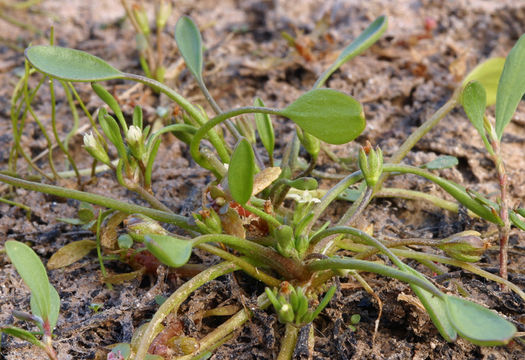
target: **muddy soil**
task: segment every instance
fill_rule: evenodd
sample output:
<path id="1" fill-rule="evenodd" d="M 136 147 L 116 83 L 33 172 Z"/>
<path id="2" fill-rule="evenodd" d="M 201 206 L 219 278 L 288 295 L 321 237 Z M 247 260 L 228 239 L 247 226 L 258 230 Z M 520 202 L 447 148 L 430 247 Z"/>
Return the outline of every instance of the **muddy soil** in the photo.
<path id="1" fill-rule="evenodd" d="M 191 15 L 201 29 L 206 50 L 205 80 L 222 108 L 248 106 L 257 95 L 270 107 L 284 107 L 313 85 L 317 76 L 337 57 L 338 51 L 380 14 L 389 16 L 389 28 L 377 44 L 338 70 L 326 85 L 352 95 L 364 104 L 368 127 L 355 143 L 327 148 L 341 158 L 355 157 L 357 145 L 369 141 L 380 146 L 388 157 L 412 131 L 448 100 L 463 75 L 483 59 L 506 54 L 525 29 L 525 2 L 512 0 L 488 1 L 379 0 L 365 1 L 312 0 L 286 1 L 186 1 L 176 1 L 174 13 L 162 38 L 170 85 L 193 101 L 208 107 L 190 75 L 183 68 L 172 37 L 175 21 L 181 14 Z M 306 345 L 307 329 L 301 332 L 296 359 L 523 359 L 525 348 L 519 341 L 505 347 L 482 348 L 460 340 L 452 345 L 443 340 L 419 306 L 408 285 L 365 273 L 365 277 L 385 306 L 376 336 L 373 326 L 378 314 L 378 303 L 351 278 L 339 278 L 337 295 L 315 323 L 315 349 L 310 353 Z M 109 345 L 130 340 L 135 330 L 152 316 L 158 306 L 153 298 L 158 295 L 169 296 L 185 279 L 176 277 L 148 276 L 122 283 L 109 290 L 102 284 L 95 252 L 73 265 L 48 272 L 50 280 L 60 294 L 62 305 L 55 340 L 60 359 L 104 359 Z M 11 11 L 6 13 L 42 31 L 39 35 L 0 20 L 0 169 L 6 169 L 12 140 L 9 99 L 23 67 L 23 49 L 28 43 L 44 44 L 53 24 L 58 45 L 89 51 L 124 71 L 141 73 L 133 31 L 118 0 L 67 1 L 44 1 L 27 11 Z M 29 242 L 45 263 L 59 248 L 72 241 L 92 237 L 90 233 L 56 220 L 60 217 L 74 217 L 79 203 L 1 185 L 1 195 L 31 207 L 30 219 L 22 209 L 0 202 L 0 247 L 8 238 Z M 476 132 L 461 111 L 455 110 L 419 142 L 404 162 L 418 166 L 441 155 L 454 155 L 460 160 L 456 168 L 439 171 L 440 175 L 488 195 L 498 191 L 495 170 Z M 469 228 L 489 233 L 495 229 L 465 216 L 449 213 L 425 203 L 395 199 L 375 199 L 365 213 L 362 226 L 372 225 L 378 236 L 441 238 Z M 153 189 L 158 198 L 177 213 L 187 214 L 198 206 L 202 190 L 211 178 L 191 161 L 186 146 L 172 137 L 165 137 L 154 170 Z M 185 334 L 199 339 L 225 319 L 198 319 L 200 310 L 221 305 L 251 304 L 263 288 L 240 273 L 215 280 L 197 291 L 181 309 L 180 316 Z M 211 359 L 275 359 L 284 330 L 271 311 L 256 311 L 253 320 L 213 354 Z M 510 293 L 502 293 L 494 283 L 455 268 L 448 268 L 448 275 L 436 278 L 443 288 L 453 292 L 461 285 L 474 300 L 499 312 L 525 332 L 525 302 Z M 525 105 L 523 101 L 503 138 L 512 203 L 518 205 L 525 197 Z M 29 293 L 4 254 L 0 254 L 0 325 L 17 323 L 10 311 L 29 309 Z M 107 83 L 129 115 L 136 103 L 144 106 L 146 122 L 154 123 L 158 106 L 174 106 L 144 87 L 116 81 Z M 513 229 L 510 244 L 510 280 L 525 288 L 525 234 Z M 45 359 L 45 354 L 21 341 L 3 335 L 0 357 L 8 360 Z M 137 197 L 119 188 L 110 174 L 100 174 L 95 183 L 85 185 L 84 190 L 141 203 Z M 33 158 L 46 149 L 46 142 L 35 122 L 28 122 L 22 140 L 24 148 Z M 447 196 L 435 186 L 419 178 L 406 176 L 389 179 L 387 185 Z M 70 130 L 73 122 L 63 92 L 59 88 L 57 110 L 61 135 Z M 41 90 L 35 100 L 35 112 L 45 125 L 50 123 L 49 93 Z M 291 138 L 291 124 L 278 119 L 277 154 Z M 350 171 L 323 154 L 318 169 L 340 175 Z M 91 111 L 102 104 L 84 83 L 76 87 Z M 81 134 L 74 138 L 73 154 L 80 167 L 91 165 L 81 145 Z M 497 272 L 497 250 L 489 250 L 479 265 L 489 271 Z M 132 271 L 129 267 L 116 262 L 106 262 L 112 275 Z M 295 37 L 304 51 L 295 51 L 280 34 L 285 31 Z M 361 314 L 361 320 L 354 331 L 348 325 L 351 314 Z M 336 219 L 349 204 L 341 203 L 328 214 Z M 20 173 L 27 173 L 27 164 L 20 160 Z M 66 170 L 57 151 L 58 170 Z M 47 172 L 46 158 L 37 163 Z M 75 187 L 75 181 L 62 181 L 62 185 Z M 333 182 L 321 181 L 321 188 L 328 188 Z M 96 313 L 90 304 L 102 304 Z M 214 258 L 205 258 L 210 263 L 219 261 Z M 89 122 L 82 117 L 80 127 Z"/>

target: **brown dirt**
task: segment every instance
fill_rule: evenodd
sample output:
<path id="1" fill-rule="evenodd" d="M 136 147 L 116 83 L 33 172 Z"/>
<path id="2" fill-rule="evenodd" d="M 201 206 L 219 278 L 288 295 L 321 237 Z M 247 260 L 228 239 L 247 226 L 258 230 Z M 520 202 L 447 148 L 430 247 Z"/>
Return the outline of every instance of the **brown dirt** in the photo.
<path id="1" fill-rule="evenodd" d="M 525 29 L 525 3 L 511 0 L 442 2 L 429 0 L 399 1 L 375 0 L 362 3 L 351 1 L 202 1 L 176 1 L 175 12 L 164 35 L 166 64 L 177 64 L 178 58 L 172 35 L 175 20 L 182 14 L 190 14 L 202 30 L 207 50 L 205 78 L 212 93 L 224 108 L 250 105 L 255 95 L 262 97 L 268 106 L 283 107 L 311 87 L 317 75 L 338 55 L 338 50 L 381 13 L 389 16 L 389 28 L 380 41 L 363 55 L 343 66 L 329 81 L 328 86 L 349 93 L 364 103 L 368 126 L 356 143 L 363 144 L 367 140 L 380 146 L 388 157 L 417 126 L 449 98 L 459 79 L 478 62 L 489 57 L 505 55 Z M 524 347 L 515 341 L 506 347 L 482 348 L 460 340 L 454 344 L 445 343 L 424 313 L 410 301 L 411 291 L 405 284 L 370 275 L 365 276 L 385 305 L 375 342 L 372 337 L 378 310 L 375 300 L 350 279 L 340 278 L 340 290 L 315 324 L 316 345 L 312 355 L 306 347 L 307 330 L 301 335 L 295 358 L 338 359 L 523 359 Z M 56 332 L 56 345 L 60 359 L 92 359 L 110 344 L 129 341 L 135 329 L 153 314 L 157 306 L 152 298 L 159 294 L 168 295 L 183 281 L 149 277 L 117 285 L 112 292 L 103 286 L 94 253 L 74 265 L 49 272 L 50 280 L 60 293 L 62 307 Z M 89 51 L 125 71 L 141 73 L 133 33 L 117 0 L 71 1 L 45 1 L 29 11 L 10 14 L 47 32 L 54 24 L 57 44 Z M 411 164 L 422 164 L 440 155 L 454 155 L 460 160 L 457 168 L 440 171 L 441 175 L 487 194 L 498 190 L 494 168 L 475 131 L 461 111 L 454 111 L 421 141 L 405 160 Z M 55 220 L 59 217 L 74 217 L 78 203 L 17 189 L 11 198 L 32 208 L 30 222 L 21 209 L 0 203 L 0 245 L 7 239 L 28 240 L 44 262 L 63 245 L 91 235 Z M 375 200 L 365 214 L 378 234 L 404 237 L 421 236 L 439 238 L 469 228 L 490 231 L 485 224 L 410 200 Z M 168 207 L 183 214 L 194 209 L 209 178 L 191 162 L 186 147 L 172 138 L 165 139 L 155 169 L 154 192 Z M 241 274 L 218 279 L 198 290 L 180 312 L 186 335 L 201 337 L 221 320 L 196 321 L 195 314 L 203 308 L 251 301 L 262 289 Z M 213 354 L 212 359 L 274 359 L 284 330 L 271 311 L 256 311 L 253 320 Z M 525 331 L 524 302 L 511 294 L 500 292 L 495 284 L 457 269 L 451 269 L 450 276 L 439 279 L 441 285 L 453 292 L 460 283 L 475 300 L 503 314 Z M 12 138 L 9 117 L 9 100 L 23 63 L 23 54 L 0 43 L 0 168 L 6 168 Z M 504 137 L 503 151 L 506 158 L 513 204 L 523 202 L 525 195 L 524 145 L 525 139 L 525 105 L 523 101 Z M 28 310 L 30 294 L 4 255 L 0 255 L 0 324 L 13 324 L 12 309 Z M 123 97 L 130 84 L 113 81 L 112 86 L 129 115 L 135 102 L 144 106 L 147 121 L 154 121 L 156 107 L 170 103 L 141 88 Z M 525 288 L 524 234 L 513 230 L 511 238 L 511 280 Z M 0 357 L 10 360 L 44 358 L 44 354 L 20 341 L 2 335 Z M 23 48 L 29 43 L 47 43 L 44 37 L 35 36 L 0 20 L 0 36 Z M 119 188 L 111 176 L 104 174 L 84 189 L 136 202 L 140 201 Z M 187 71 L 181 73 L 169 84 L 194 101 L 207 106 Z M 23 140 L 25 149 L 34 157 L 45 149 L 45 141 L 34 123 L 28 124 Z M 280 34 L 282 30 L 303 36 L 302 41 L 312 40 L 310 62 L 289 47 Z M 442 194 L 438 188 L 424 180 L 409 176 L 390 179 L 388 185 Z M 44 123 L 49 123 L 49 93 L 40 90 L 35 110 Z M 58 111 L 62 133 L 71 128 L 71 117 L 60 91 Z M 101 104 L 85 84 L 76 87 L 91 111 Z M 289 139 L 291 126 L 279 120 L 278 153 Z M 356 145 L 328 147 L 340 157 L 354 156 Z M 490 251 L 481 264 L 489 270 L 497 269 L 496 251 Z M 320 167 L 327 172 L 346 172 L 323 156 Z M 314 24 L 325 15 L 329 28 L 316 38 Z M 358 312 L 362 319 L 355 332 L 347 327 L 350 315 Z M 129 272 L 129 267 L 109 261 L 108 268 L 113 273 Z M 82 166 L 89 166 L 85 153 L 78 145 L 74 155 Z M 424 26 L 427 17 L 436 21 L 437 27 L 427 35 Z M 104 304 L 97 314 L 88 307 L 91 303 Z M 346 204 L 342 204 L 329 215 L 339 217 Z M 7 196 L 9 188 L 3 187 L 1 196 Z"/>

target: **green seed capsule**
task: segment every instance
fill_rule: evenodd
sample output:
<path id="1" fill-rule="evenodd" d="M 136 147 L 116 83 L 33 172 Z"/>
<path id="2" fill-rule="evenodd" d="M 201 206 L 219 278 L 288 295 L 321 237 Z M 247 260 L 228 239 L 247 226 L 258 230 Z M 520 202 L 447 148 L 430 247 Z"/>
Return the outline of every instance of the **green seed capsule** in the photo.
<path id="1" fill-rule="evenodd" d="M 480 234 L 475 231 L 465 231 L 456 234 L 448 238 L 441 240 L 438 247 L 451 257 L 457 260 L 468 262 L 478 262 L 488 246 L 488 244 L 480 238 Z"/>

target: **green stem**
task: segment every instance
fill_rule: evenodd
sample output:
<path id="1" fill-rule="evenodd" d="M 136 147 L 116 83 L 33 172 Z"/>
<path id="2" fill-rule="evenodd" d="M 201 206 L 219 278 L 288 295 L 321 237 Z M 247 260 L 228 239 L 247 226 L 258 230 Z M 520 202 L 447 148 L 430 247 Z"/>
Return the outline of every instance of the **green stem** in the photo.
<path id="1" fill-rule="evenodd" d="M 86 202 L 93 204 L 102 206 L 123 212 L 128 214 L 139 213 L 147 216 L 155 220 L 173 224 L 187 230 L 192 230 L 193 228 L 189 223 L 189 219 L 183 216 L 124 202 L 96 194 L 45 184 L 28 181 L 2 174 L 0 174 L 0 181 L 11 185 L 29 190 L 36 191 L 61 197 L 73 199 Z"/>
<path id="2" fill-rule="evenodd" d="M 285 334 L 282 341 L 280 350 L 278 355 L 277 360 L 291 360 L 297 343 L 298 334 L 299 332 L 299 328 L 287 322 L 285 330 Z"/>
<path id="3" fill-rule="evenodd" d="M 366 182 L 362 182 L 359 189 L 361 193 L 359 197 L 341 218 L 337 224 L 343 226 L 352 226 L 354 221 L 364 210 L 368 204 L 371 199 L 373 193 L 373 189 L 367 186 Z"/>
<path id="4" fill-rule="evenodd" d="M 267 274 L 245 260 L 244 259 L 234 255 L 215 246 L 207 244 L 201 244 L 196 247 L 218 256 L 225 260 L 235 264 L 242 270 L 249 275 L 254 278 L 262 282 L 271 287 L 276 287 L 280 285 L 281 281 Z"/>
<path id="5" fill-rule="evenodd" d="M 26 217 L 29 221 L 30 220 L 32 211 L 30 207 L 18 202 L 16 202 L 0 197 L 0 202 L 5 203 L 9 205 L 15 206 L 20 208 L 26 211 Z"/>
<path id="6" fill-rule="evenodd" d="M 200 89 L 204 95 L 206 99 L 213 109 L 217 116 L 223 112 L 220 107 L 210 93 L 202 79 L 196 78 L 197 83 Z M 240 140 L 242 137 L 241 135 L 230 120 L 226 120 L 225 123 L 226 126 L 230 132 L 234 137 L 236 141 Z"/>
<path id="7" fill-rule="evenodd" d="M 252 316 L 252 312 L 248 308 L 244 308 L 238 312 L 214 330 L 199 341 L 199 348 L 196 353 L 190 354 L 182 357 L 178 357 L 177 360 L 187 360 L 196 358 L 199 359 L 198 355 L 201 355 L 206 352 L 214 348 L 216 344 L 221 342 L 222 340 L 245 324 Z"/>
<path id="8" fill-rule="evenodd" d="M 51 118 L 53 133 L 55 137 L 55 140 L 62 151 L 66 156 L 74 171 L 77 177 L 77 181 L 80 185 L 80 180 L 81 178 L 76 165 L 67 147 L 67 144 L 64 144 L 60 139 L 56 125 L 56 103 L 54 87 L 54 79 L 49 79 L 49 86 L 51 98 Z M 64 88 L 67 89 L 67 87 Z"/>
<path id="9" fill-rule="evenodd" d="M 325 209 L 344 191 L 350 186 L 354 184 L 363 178 L 361 171 L 356 171 L 343 179 L 326 193 L 322 198 L 320 202 L 316 204 L 312 211 L 313 211 L 314 215 L 312 219 L 306 229 L 304 233 L 309 233 L 313 225 L 319 218 Z"/>
<path id="10" fill-rule="evenodd" d="M 134 360 L 141 360 L 145 359 L 151 343 L 157 331 L 156 330 L 170 313 L 176 313 L 180 305 L 188 298 L 190 294 L 201 286 L 220 276 L 230 273 L 238 269 L 237 266 L 229 262 L 224 262 L 211 267 L 192 278 L 181 286 L 160 306 L 145 330 L 141 339 Z"/>
<path id="11" fill-rule="evenodd" d="M 315 246 L 322 239 L 329 236 L 336 234 L 347 234 L 352 235 L 358 237 L 364 241 L 365 243 L 378 249 L 385 255 L 397 266 L 402 270 L 408 267 L 398 258 L 382 243 L 376 239 L 364 232 L 358 229 L 352 227 L 342 226 L 337 226 L 335 227 L 329 228 L 318 233 L 310 239 L 310 244 L 317 250 L 319 246 Z"/>
<path id="12" fill-rule="evenodd" d="M 219 234 L 207 234 L 192 239 L 194 246 L 209 242 L 217 242 L 226 244 L 238 251 L 260 263 L 266 264 L 275 270 L 284 277 L 288 279 L 292 279 L 305 280 L 309 278 L 310 274 L 303 265 L 289 258 L 284 257 L 271 248 L 237 237 L 231 235 Z"/>
<path id="13" fill-rule="evenodd" d="M 525 301 L 525 293 L 517 286 L 511 282 L 501 277 L 481 269 L 472 264 L 465 262 L 434 254 L 430 254 L 407 250 L 395 249 L 391 249 L 395 254 L 402 257 L 418 260 L 427 260 L 459 267 L 474 274 L 481 276 L 489 280 L 505 285 L 517 294 Z"/>
<path id="14" fill-rule="evenodd" d="M 461 87 L 456 89 L 451 98 L 417 129 L 411 134 L 392 156 L 389 161 L 394 164 L 398 163 L 402 160 L 421 138 L 429 132 L 443 118 L 451 111 L 455 108 L 458 102 L 458 99 L 461 93 Z M 386 178 L 386 176 L 382 176 L 373 189 L 377 191 L 381 186 Z"/>
<path id="15" fill-rule="evenodd" d="M 199 146 L 201 141 L 208 132 L 214 127 L 224 121 L 232 117 L 248 113 L 263 113 L 267 114 L 280 115 L 279 110 L 275 109 L 266 108 L 260 107 L 243 107 L 220 114 L 206 122 L 197 132 L 194 136 L 190 145 L 190 152 L 193 159 L 200 165 L 205 168 L 209 169 L 209 164 L 206 163 L 199 151 Z"/>
<path id="16" fill-rule="evenodd" d="M 318 271 L 332 269 L 345 269 L 358 270 L 375 273 L 400 280 L 416 286 L 431 293 L 441 299 L 443 299 L 445 295 L 435 286 L 430 282 L 419 277 L 411 274 L 402 270 L 395 269 L 388 266 L 377 263 L 344 257 L 339 258 L 334 258 L 315 260 L 306 265 L 310 271 Z M 405 264 L 402 269 L 407 266 Z"/>
<path id="17" fill-rule="evenodd" d="M 459 205 L 457 203 L 440 198 L 436 196 L 418 191 L 396 188 L 381 188 L 375 195 L 375 197 L 394 198 L 401 198 L 411 200 L 424 200 L 429 202 L 438 207 L 451 212 L 458 213 L 459 209 Z M 467 212 L 470 217 L 479 217 L 474 213 L 467 208 Z"/>
<path id="18" fill-rule="evenodd" d="M 201 126 L 208 123 L 202 114 L 192 104 L 179 94 L 165 85 L 152 79 L 138 75 L 127 73 L 123 73 L 123 79 L 127 79 L 139 82 L 147 85 L 162 92 L 179 105 L 193 118 L 198 122 Z M 224 143 L 215 131 L 210 131 L 213 126 L 202 133 L 202 138 L 207 132 L 211 142 L 217 151 L 223 162 L 229 162 L 229 155 Z M 197 158 L 201 159 L 202 157 L 197 148 Z"/>
<path id="19" fill-rule="evenodd" d="M 382 167 L 384 172 L 392 172 L 404 174 L 411 173 L 423 177 L 435 183 L 445 190 L 448 193 L 461 203 L 479 216 L 498 225 L 502 224 L 502 220 L 489 209 L 475 200 L 467 193 L 463 187 L 451 181 L 444 179 L 418 167 L 400 164 L 386 164 Z"/>

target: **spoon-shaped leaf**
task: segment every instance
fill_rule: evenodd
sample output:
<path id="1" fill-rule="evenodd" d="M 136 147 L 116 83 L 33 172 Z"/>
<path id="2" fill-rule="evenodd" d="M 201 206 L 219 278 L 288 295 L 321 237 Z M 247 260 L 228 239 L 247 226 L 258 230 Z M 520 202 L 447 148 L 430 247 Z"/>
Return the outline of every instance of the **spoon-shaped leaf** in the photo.
<path id="1" fill-rule="evenodd" d="M 29 247 L 21 242 L 9 240 L 5 244 L 7 254 L 19 274 L 23 280 L 30 289 L 34 298 L 35 308 L 41 318 L 45 321 L 49 321 L 49 316 L 51 311 L 50 286 L 45 268 L 36 253 Z"/>
<path id="2" fill-rule="evenodd" d="M 182 16 L 178 21 L 175 28 L 175 39 L 180 52 L 185 61 L 186 65 L 198 82 L 202 82 L 203 55 L 202 48 L 202 40 L 200 32 L 193 20 L 186 16 Z"/>
<path id="3" fill-rule="evenodd" d="M 238 143 L 232 155 L 228 170 L 228 184 L 230 192 L 234 200 L 240 204 L 245 204 L 250 199 L 253 189 L 253 180 L 255 168 L 253 149 L 248 141 L 243 138 Z"/>
<path id="4" fill-rule="evenodd" d="M 444 300 L 417 286 L 410 284 L 411 288 L 418 297 L 425 308 L 435 326 L 446 341 L 451 342 L 455 341 L 457 337 L 457 333 L 456 331 L 447 317 L 447 309 Z M 406 265 L 402 270 L 425 280 L 426 280 L 423 275 Z"/>
<path id="5" fill-rule="evenodd" d="M 25 55 L 29 62 L 39 71 L 51 77 L 69 81 L 92 82 L 113 79 L 122 77 L 123 73 L 113 67 L 103 60 L 95 56 L 79 50 L 72 49 L 55 46 L 39 46 L 28 47 L 25 51 Z"/>
<path id="6" fill-rule="evenodd" d="M 254 113 L 255 118 L 257 130 L 262 143 L 269 155 L 273 157 L 273 154 L 275 142 L 275 138 L 273 126 L 269 114 Z M 265 107 L 265 106 L 261 98 L 256 98 L 254 102 L 254 106 Z"/>
<path id="7" fill-rule="evenodd" d="M 150 234 L 145 237 L 145 243 L 148 250 L 159 260 L 163 263 L 171 267 L 179 267 L 187 263 L 192 251 L 192 242 L 187 240 L 179 239 L 171 236 L 165 235 Z"/>
<path id="8" fill-rule="evenodd" d="M 520 101 L 525 93 L 525 34 L 523 34 L 508 54 L 498 86 L 496 104 L 496 133 L 499 139 L 501 139 L 504 129 L 510 121 Z"/>
<path id="9" fill-rule="evenodd" d="M 325 142 L 332 144 L 343 144 L 353 140 L 364 130 L 365 124 L 365 119 L 361 104 L 351 97 L 341 92 L 330 89 L 314 89 L 304 94 L 279 113 L 287 117 L 298 125 L 305 131 Z"/>
<path id="10" fill-rule="evenodd" d="M 484 126 L 484 116 L 486 104 L 486 92 L 482 84 L 478 81 L 474 81 L 467 84 L 467 85 L 463 90 L 461 97 L 461 102 L 467 116 L 482 138 L 486 138 Z"/>
<path id="11" fill-rule="evenodd" d="M 486 91 L 486 107 L 495 104 L 498 85 L 505 61 L 505 58 L 501 57 L 497 57 L 495 58 L 491 58 L 478 65 L 467 75 L 463 81 L 462 86 L 465 87 L 472 81 L 479 81 Z"/>
<path id="12" fill-rule="evenodd" d="M 480 305 L 464 299 L 453 296 L 446 296 L 446 305 L 448 318 L 454 327 L 460 335 L 476 345 L 489 346 L 503 345 L 508 343 L 516 333 L 516 329 L 514 325 L 492 311 Z"/>
<path id="13" fill-rule="evenodd" d="M 314 88 L 318 88 L 322 86 L 327 79 L 343 64 L 363 52 L 376 42 L 386 29 L 388 25 L 387 16 L 380 16 L 371 24 L 350 44 L 343 50 L 336 60 L 319 78 L 315 83 Z"/>

